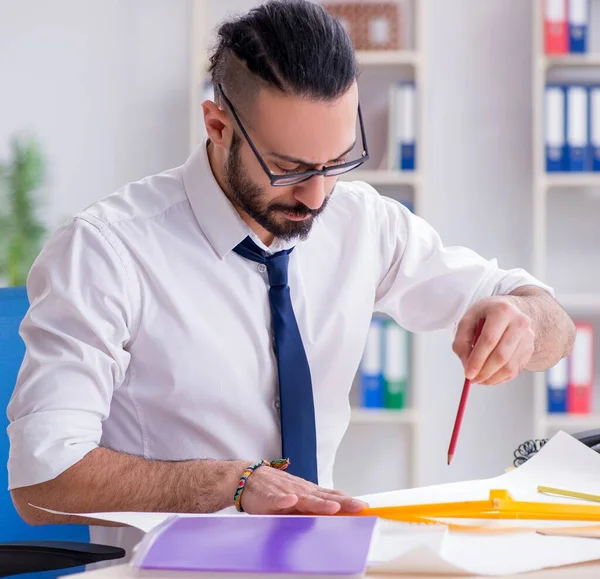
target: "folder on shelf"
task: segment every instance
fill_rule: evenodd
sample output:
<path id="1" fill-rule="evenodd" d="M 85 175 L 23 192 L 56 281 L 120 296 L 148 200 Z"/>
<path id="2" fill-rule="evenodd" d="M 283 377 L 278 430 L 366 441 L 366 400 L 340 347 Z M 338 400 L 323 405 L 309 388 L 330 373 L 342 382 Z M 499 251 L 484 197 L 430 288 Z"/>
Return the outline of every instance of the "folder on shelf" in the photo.
<path id="1" fill-rule="evenodd" d="M 264 576 L 275 574 L 361 575 L 365 572 L 377 519 L 373 517 L 239 516 L 204 515 L 195 517 L 174 517 L 148 533 L 137 547 L 131 563 L 134 568 L 145 570 L 160 570 L 169 572 L 254 573 Z"/>
<path id="2" fill-rule="evenodd" d="M 589 139 L 590 147 L 591 169 L 594 171 L 600 171 L 600 85 L 589 87 Z"/>
<path id="3" fill-rule="evenodd" d="M 550 413 L 565 413 L 567 409 L 568 366 L 568 362 L 567 358 L 563 358 L 546 372 L 547 386 L 547 411 Z"/>
<path id="4" fill-rule="evenodd" d="M 544 98 L 544 132 L 546 168 L 546 172 L 561 172 L 567 170 L 566 145 L 566 95 L 564 86 L 555 84 L 546 86 Z"/>
<path id="5" fill-rule="evenodd" d="M 567 138 L 568 170 L 574 172 L 583 172 L 589 170 L 588 151 L 589 151 L 588 138 L 588 91 L 586 86 L 582 85 L 570 85 L 566 87 L 567 113 Z"/>
<path id="6" fill-rule="evenodd" d="M 546 54 L 564 54 L 568 52 L 569 37 L 568 34 L 567 9 L 567 0 L 545 0 L 544 5 L 544 49 Z"/>
<path id="7" fill-rule="evenodd" d="M 569 52 L 574 53 L 586 53 L 588 44 L 589 14 L 589 0 L 569 0 L 568 22 L 569 36 Z"/>
<path id="8" fill-rule="evenodd" d="M 594 328 L 590 323 L 582 322 L 575 322 L 576 328 L 576 334 L 574 346 L 569 358 L 569 381 L 567 391 L 567 409 L 569 413 L 584 414 L 591 412 L 592 391 L 594 376 Z"/>
<path id="9" fill-rule="evenodd" d="M 389 319 L 385 323 L 383 376 L 385 392 L 385 407 L 391 409 L 401 409 L 405 407 L 406 403 L 406 395 L 408 386 L 409 366 L 409 341 L 408 332 L 393 320 Z"/>
<path id="10" fill-rule="evenodd" d="M 383 357 L 382 353 L 384 323 L 383 319 L 374 316 L 371 321 L 363 354 L 360 366 L 360 389 L 362 406 L 368 408 L 381 408 L 385 406 L 383 375 L 382 369 Z"/>
<path id="11" fill-rule="evenodd" d="M 416 167 L 416 90 L 415 83 L 395 83 L 390 86 L 388 120 L 388 148 L 389 170 L 396 170 L 413 171 Z"/>

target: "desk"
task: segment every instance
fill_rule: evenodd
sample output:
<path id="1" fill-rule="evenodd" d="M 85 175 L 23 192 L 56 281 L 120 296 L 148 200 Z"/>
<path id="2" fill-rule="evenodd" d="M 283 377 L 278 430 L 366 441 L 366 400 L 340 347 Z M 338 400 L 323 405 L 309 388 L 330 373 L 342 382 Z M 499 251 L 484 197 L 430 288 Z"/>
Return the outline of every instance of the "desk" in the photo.
<path id="1" fill-rule="evenodd" d="M 134 578 L 151 579 L 192 579 L 198 577 L 205 579 L 258 579 L 258 575 L 229 574 L 165 573 L 142 571 L 133 574 L 132 569 L 127 565 L 117 565 L 80 574 L 70 575 L 67 579 L 130 579 Z M 507 579 L 563 579 L 567 577 L 571 579 L 600 579 L 600 561 L 561 567 L 514 575 L 507 575 L 499 576 Z M 446 576 L 442 575 L 403 575 L 381 574 L 367 574 L 366 578 L 377 579 L 438 579 L 445 577 L 449 579 L 477 579 L 485 576 L 459 575 Z M 284 576 L 276 575 L 270 575 L 267 579 L 280 579 Z M 326 579 L 313 575 L 310 579 Z M 264 573 L 260 578 L 265 579 Z M 340 579 L 340 575 L 335 578 Z"/>

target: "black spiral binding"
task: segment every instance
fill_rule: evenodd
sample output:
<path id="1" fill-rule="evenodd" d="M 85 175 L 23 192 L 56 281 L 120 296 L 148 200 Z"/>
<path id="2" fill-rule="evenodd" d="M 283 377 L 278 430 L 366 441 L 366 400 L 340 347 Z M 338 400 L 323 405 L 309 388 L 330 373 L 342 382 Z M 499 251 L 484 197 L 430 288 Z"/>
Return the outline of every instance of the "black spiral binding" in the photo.
<path id="1" fill-rule="evenodd" d="M 547 443 L 549 439 L 532 439 L 534 440 L 529 440 L 521 444 L 514 452 L 514 459 L 513 463 L 514 467 L 518 467 L 524 463 L 534 455 Z"/>

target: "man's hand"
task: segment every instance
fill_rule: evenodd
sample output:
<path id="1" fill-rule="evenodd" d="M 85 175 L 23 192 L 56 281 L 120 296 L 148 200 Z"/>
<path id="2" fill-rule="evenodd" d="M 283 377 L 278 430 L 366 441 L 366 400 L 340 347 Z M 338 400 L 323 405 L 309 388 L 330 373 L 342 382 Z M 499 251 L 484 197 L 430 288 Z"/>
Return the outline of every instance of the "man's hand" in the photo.
<path id="1" fill-rule="evenodd" d="M 509 296 L 496 296 L 482 299 L 471 306 L 459 323 L 453 345 L 453 350 L 461 360 L 465 369 L 465 376 L 475 383 L 493 385 L 508 381 L 516 377 L 529 363 L 535 348 L 535 334 L 531 318 L 517 305 L 516 298 Z M 484 320 L 481 333 L 475 345 L 472 345 L 476 327 L 480 319 Z"/>
<path id="2" fill-rule="evenodd" d="M 367 507 L 366 503 L 350 497 L 339 491 L 322 488 L 312 483 L 280 470 L 266 466 L 262 466 L 254 471 L 248 478 L 242 494 L 241 503 L 244 511 L 253 514 L 297 514 L 332 515 L 338 512 L 355 513 Z"/>

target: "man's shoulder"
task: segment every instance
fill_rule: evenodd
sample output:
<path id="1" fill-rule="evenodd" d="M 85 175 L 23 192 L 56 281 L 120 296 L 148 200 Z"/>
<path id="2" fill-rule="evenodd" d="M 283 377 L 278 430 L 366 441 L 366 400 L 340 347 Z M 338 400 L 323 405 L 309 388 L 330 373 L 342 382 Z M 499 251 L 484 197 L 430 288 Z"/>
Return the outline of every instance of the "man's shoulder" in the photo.
<path id="1" fill-rule="evenodd" d="M 111 194 L 95 202 L 78 213 L 75 217 L 94 223 L 98 227 L 114 227 L 124 222 L 153 219 L 163 214 L 173 207 L 183 202 L 187 202 L 187 197 L 182 179 L 182 167 L 177 167 L 157 174 L 148 176 L 136 181 L 128 183 Z"/>

